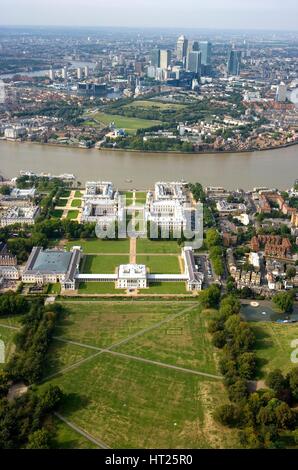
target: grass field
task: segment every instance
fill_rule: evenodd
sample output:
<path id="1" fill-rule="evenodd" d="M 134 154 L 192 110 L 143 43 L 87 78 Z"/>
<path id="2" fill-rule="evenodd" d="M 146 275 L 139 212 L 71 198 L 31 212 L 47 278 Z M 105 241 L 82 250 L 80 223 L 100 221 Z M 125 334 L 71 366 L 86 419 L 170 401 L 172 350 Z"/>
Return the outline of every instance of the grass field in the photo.
<path id="1" fill-rule="evenodd" d="M 55 433 L 53 444 L 53 448 L 58 449 L 92 449 L 96 448 L 95 444 L 94 444 L 73 430 L 66 424 L 59 419 L 53 416 L 52 423 Z"/>
<path id="2" fill-rule="evenodd" d="M 57 295 L 61 293 L 61 286 L 60 282 L 58 282 L 54 284 L 49 284 L 47 292 L 47 294 L 52 294 Z"/>
<path id="3" fill-rule="evenodd" d="M 76 219 L 78 217 L 79 211 L 77 210 L 69 210 L 67 214 L 67 219 L 72 220 L 72 219 Z"/>
<path id="4" fill-rule="evenodd" d="M 60 197 L 57 202 L 56 205 L 58 207 L 65 207 L 67 204 L 68 198 L 62 198 Z"/>
<path id="5" fill-rule="evenodd" d="M 150 284 L 150 286 L 147 290 L 139 291 L 148 294 L 186 294 L 190 295 L 190 292 L 186 291 L 186 287 L 184 282 L 157 282 Z"/>
<path id="6" fill-rule="evenodd" d="M 128 134 L 135 134 L 138 129 L 143 128 L 147 128 L 159 125 L 161 121 L 133 118 L 117 115 L 110 114 L 99 112 L 92 117 L 105 125 L 111 124 L 109 123 L 114 122 L 117 128 L 124 128 Z"/>
<path id="7" fill-rule="evenodd" d="M 81 198 L 83 194 L 80 190 L 76 190 L 75 193 L 75 198 Z"/>
<path id="8" fill-rule="evenodd" d="M 73 199 L 71 203 L 71 206 L 74 207 L 81 207 L 81 201 L 82 203 L 81 199 Z"/>
<path id="9" fill-rule="evenodd" d="M 212 414 L 215 406 L 226 401 L 226 395 L 222 383 L 164 368 L 103 354 L 90 360 L 65 374 L 52 380 L 52 383 L 58 384 L 68 395 L 61 413 L 77 425 L 114 448 L 193 448 L 226 447 L 236 443 L 236 433 L 222 428 L 213 421 Z"/>
<path id="10" fill-rule="evenodd" d="M 73 245 L 80 245 L 82 248 L 85 254 L 110 253 L 129 253 L 129 239 L 119 240 L 102 240 L 97 238 L 93 240 L 85 240 L 79 239 L 67 242 L 66 246 L 69 250 Z"/>
<path id="11" fill-rule="evenodd" d="M 132 108 L 153 109 L 158 109 L 162 110 L 175 109 L 180 109 L 184 107 L 184 105 L 180 104 L 170 103 L 166 103 L 150 100 L 137 100 L 133 102 L 123 106 L 126 108 L 134 109 Z"/>
<path id="12" fill-rule="evenodd" d="M 181 252 L 181 248 L 176 241 L 168 240 L 170 241 L 162 241 L 158 240 L 154 241 L 147 239 L 138 239 L 137 242 L 137 252 L 140 253 L 179 253 Z"/>
<path id="13" fill-rule="evenodd" d="M 293 367 L 298 365 L 291 362 L 291 354 L 294 349 L 291 345 L 291 343 L 294 339 L 298 339 L 298 324 L 281 324 L 270 322 L 261 322 L 259 323 L 250 323 L 257 338 L 256 347 L 256 351 L 259 362 L 259 377 L 264 378 L 266 374 L 276 368 L 280 368 L 283 372 L 287 372 Z"/>
<path id="14" fill-rule="evenodd" d="M 79 293 L 82 294 L 120 294 L 125 292 L 124 290 L 115 288 L 115 283 L 113 282 L 81 282 L 79 286 Z"/>
<path id="15" fill-rule="evenodd" d="M 116 268 L 121 264 L 127 264 L 129 261 L 129 257 L 124 255 L 87 255 L 83 260 L 82 269 L 81 273 L 102 273 L 100 274 L 106 273 L 110 274 L 114 273 Z"/>
<path id="16" fill-rule="evenodd" d="M 63 210 L 61 209 L 56 209 L 51 212 L 51 216 L 55 218 L 59 218 L 59 219 L 61 218 L 63 214 Z"/>
<path id="17" fill-rule="evenodd" d="M 144 264 L 150 269 L 150 273 L 159 274 L 157 273 L 166 274 L 177 274 L 181 273 L 178 258 L 179 257 L 174 255 L 172 256 L 168 255 L 160 256 L 141 255 L 137 255 L 137 263 Z"/>

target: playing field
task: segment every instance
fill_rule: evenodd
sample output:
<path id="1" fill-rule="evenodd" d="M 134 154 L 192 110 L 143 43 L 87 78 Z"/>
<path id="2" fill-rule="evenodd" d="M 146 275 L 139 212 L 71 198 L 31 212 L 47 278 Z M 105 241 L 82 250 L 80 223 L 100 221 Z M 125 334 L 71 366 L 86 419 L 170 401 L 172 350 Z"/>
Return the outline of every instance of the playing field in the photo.
<path id="1" fill-rule="evenodd" d="M 142 129 L 151 127 L 159 125 L 162 122 L 155 120 L 151 120 L 134 118 L 117 115 L 100 112 L 94 115 L 93 118 L 98 121 L 104 124 L 104 125 L 108 125 L 112 122 L 114 122 L 116 127 L 125 129 L 127 133 L 131 134 L 135 134 L 138 129 Z"/>
<path id="2" fill-rule="evenodd" d="M 49 381 L 58 385 L 68 394 L 59 412 L 73 423 L 113 448 L 189 448 L 230 447 L 237 446 L 236 432 L 222 429 L 213 419 L 212 414 L 215 406 L 228 400 L 221 380 L 192 373 L 191 370 L 217 374 L 215 353 L 206 330 L 206 319 L 198 307 L 197 303 L 191 302 L 125 302 L 73 302 L 62 302 L 68 312 L 55 330 L 56 339 L 51 348 L 49 360 L 51 371 Z M 67 447 L 65 432 L 59 431 L 57 438 L 57 447 Z M 173 366 L 177 365 L 190 369 L 183 371 L 161 365 L 160 361 Z M 111 353 L 102 351 L 95 348 L 111 348 Z M 145 362 L 153 358 L 157 363 Z M 70 340 L 76 344 L 66 343 Z"/>
<path id="3" fill-rule="evenodd" d="M 147 255 L 137 255 L 137 263 L 146 265 L 150 269 L 150 273 L 159 274 L 157 273 L 164 274 L 178 274 L 181 272 L 178 259 L 178 256 L 174 255 L 170 256 L 170 255 L 159 256 Z"/>
<path id="4" fill-rule="evenodd" d="M 281 324 L 270 322 L 261 322 L 259 323 L 250 323 L 257 338 L 256 348 L 257 355 L 259 359 L 259 374 L 260 378 L 264 378 L 266 374 L 276 368 L 280 368 L 282 371 L 287 372 L 293 367 L 298 365 L 291 361 L 291 354 L 295 348 L 291 346 L 292 341 L 298 339 L 298 324 Z"/>
<path id="5" fill-rule="evenodd" d="M 67 242 L 66 247 L 69 249 L 77 245 L 81 246 L 83 250 L 83 253 L 87 254 L 110 253 L 129 253 L 129 239 L 119 240 L 102 240 L 97 238 L 90 240 L 84 240 L 80 239 Z"/>
<path id="6" fill-rule="evenodd" d="M 122 264 L 127 264 L 129 261 L 129 257 L 124 255 L 86 255 L 83 259 L 81 270 L 81 273 L 92 273 L 103 274 L 105 273 L 110 274 L 114 273 L 117 267 Z"/>

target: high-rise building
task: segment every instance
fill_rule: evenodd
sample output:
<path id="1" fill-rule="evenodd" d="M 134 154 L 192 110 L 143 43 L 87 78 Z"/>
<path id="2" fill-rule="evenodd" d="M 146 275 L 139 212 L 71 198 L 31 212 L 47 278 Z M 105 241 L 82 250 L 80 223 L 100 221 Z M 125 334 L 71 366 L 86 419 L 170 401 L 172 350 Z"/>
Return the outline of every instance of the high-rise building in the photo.
<path id="1" fill-rule="evenodd" d="M 89 76 L 89 67 L 86 65 L 84 69 L 85 77 L 88 78 Z"/>
<path id="2" fill-rule="evenodd" d="M 197 41 L 193 41 L 189 43 L 188 51 L 190 52 L 193 51 L 198 51 L 200 50 L 199 46 L 199 42 Z"/>
<path id="3" fill-rule="evenodd" d="M 187 63 L 186 65 L 187 71 L 195 73 L 195 74 L 200 75 L 201 63 L 201 52 L 197 51 L 192 51 L 188 53 L 187 59 Z"/>
<path id="4" fill-rule="evenodd" d="M 287 98 L 287 87 L 284 82 L 281 82 L 277 88 L 276 95 L 276 101 L 279 102 L 285 102 Z"/>
<path id="5" fill-rule="evenodd" d="M 78 80 L 82 79 L 82 70 L 79 66 L 77 69 L 77 78 Z"/>
<path id="6" fill-rule="evenodd" d="M 178 60 L 183 61 L 184 61 L 187 55 L 188 45 L 188 41 L 183 34 L 178 38 L 177 45 L 177 56 Z"/>
<path id="7" fill-rule="evenodd" d="M 241 61 L 241 51 L 232 49 L 229 53 L 227 67 L 228 74 L 236 76 L 240 75 Z"/>
<path id="8" fill-rule="evenodd" d="M 211 62 L 212 46 L 212 44 L 208 41 L 200 41 L 199 45 L 199 49 L 201 52 L 201 61 L 202 65 L 206 66 L 210 66 Z"/>
<path id="9" fill-rule="evenodd" d="M 63 66 L 62 73 L 62 77 L 65 81 L 67 78 L 68 72 L 68 68 L 66 65 L 64 68 Z"/>
<path id="10" fill-rule="evenodd" d="M 171 51 L 169 50 L 160 50 L 160 68 L 162 69 L 166 69 L 169 67 L 171 58 Z"/>
<path id="11" fill-rule="evenodd" d="M 49 71 L 49 79 L 52 81 L 54 81 L 55 77 L 55 73 L 52 67 Z"/>
<path id="12" fill-rule="evenodd" d="M 160 50 L 158 49 L 153 49 L 151 52 L 150 57 L 150 61 L 151 65 L 156 67 L 160 67 Z"/>

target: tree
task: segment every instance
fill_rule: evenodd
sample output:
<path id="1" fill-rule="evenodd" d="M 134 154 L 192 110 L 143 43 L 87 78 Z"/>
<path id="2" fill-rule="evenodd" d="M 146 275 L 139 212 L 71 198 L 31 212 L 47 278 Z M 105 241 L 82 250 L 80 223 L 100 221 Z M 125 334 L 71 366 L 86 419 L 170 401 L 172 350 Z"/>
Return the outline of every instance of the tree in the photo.
<path id="1" fill-rule="evenodd" d="M 216 421 L 217 421 L 221 424 L 232 427 L 239 426 L 241 417 L 241 412 L 239 408 L 235 404 L 231 403 L 229 404 L 224 404 L 217 407 L 214 413 L 214 417 Z"/>
<path id="2" fill-rule="evenodd" d="M 220 288 L 214 284 L 209 287 L 201 292 L 199 298 L 200 302 L 204 309 L 205 308 L 217 308 L 219 303 L 220 297 Z"/>
<path id="3" fill-rule="evenodd" d="M 268 374 L 265 382 L 267 386 L 271 388 L 274 392 L 279 393 L 283 390 L 286 384 L 286 381 L 280 369 L 275 369 Z"/>
<path id="4" fill-rule="evenodd" d="M 44 429 L 40 429 L 30 434 L 28 438 L 28 443 L 26 447 L 28 449 L 50 449 L 50 439 L 51 437 L 49 432 Z"/>
<path id="5" fill-rule="evenodd" d="M 253 378 L 255 373 L 256 367 L 256 357 L 254 353 L 252 352 L 245 352 L 239 356 L 237 361 L 238 365 L 238 369 L 240 377 L 248 380 Z"/>
<path id="6" fill-rule="evenodd" d="M 292 396 L 295 401 L 298 401 L 298 367 L 295 367 L 289 372 L 287 376 L 287 380 L 288 380 L 291 393 Z"/>
<path id="7" fill-rule="evenodd" d="M 4 185 L 0 186 L 0 194 L 5 195 L 9 195 L 11 191 L 11 188 L 7 185 Z"/>
<path id="8" fill-rule="evenodd" d="M 291 266 L 287 268 L 286 275 L 287 279 L 293 279 L 296 275 L 296 268 L 293 266 Z"/>
<path id="9" fill-rule="evenodd" d="M 223 348 L 226 343 L 227 338 L 226 337 L 226 333 L 223 331 L 217 331 L 213 334 L 212 341 L 212 342 L 215 347 L 220 349 Z"/>
<path id="10" fill-rule="evenodd" d="M 293 309 L 294 301 L 294 296 L 292 292 L 279 292 L 273 297 L 273 301 L 280 309 L 284 313 L 291 313 Z"/>
<path id="11" fill-rule="evenodd" d="M 207 230 L 206 235 L 206 239 L 207 245 L 209 249 L 217 245 L 220 245 L 221 241 L 221 238 L 219 233 L 215 228 L 211 228 Z"/>
<path id="12" fill-rule="evenodd" d="M 228 393 L 230 401 L 235 403 L 239 403 L 246 399 L 248 397 L 248 393 L 246 381 L 242 379 L 238 379 L 235 383 L 228 387 Z"/>

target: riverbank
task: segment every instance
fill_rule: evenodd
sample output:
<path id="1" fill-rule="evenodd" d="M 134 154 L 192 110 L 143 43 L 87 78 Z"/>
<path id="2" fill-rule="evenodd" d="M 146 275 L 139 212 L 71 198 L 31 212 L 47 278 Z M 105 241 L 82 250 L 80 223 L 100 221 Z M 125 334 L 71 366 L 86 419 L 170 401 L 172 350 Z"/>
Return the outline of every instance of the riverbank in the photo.
<path id="1" fill-rule="evenodd" d="M 244 153 L 267 152 L 267 151 L 280 150 L 298 145 L 298 141 L 293 142 L 289 143 L 279 146 L 274 146 L 267 148 L 258 149 L 254 148 L 242 150 L 216 150 L 212 149 L 208 150 L 198 151 L 185 152 L 173 150 L 162 150 L 164 151 L 152 150 L 128 149 L 114 148 L 98 147 L 100 148 L 92 147 L 88 148 L 80 147 L 77 145 L 73 145 L 58 143 L 60 144 L 52 143 L 46 143 L 30 141 L 16 140 L 12 140 L 0 139 L 0 143 L 2 142 L 22 144 L 29 144 L 45 146 L 66 148 L 87 151 L 93 150 L 113 152 L 125 152 L 159 154 L 166 154 L 189 155 L 201 155 L 216 154 L 218 155 L 223 154 L 240 153 L 238 154 Z"/>

